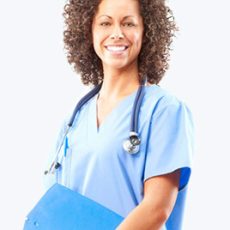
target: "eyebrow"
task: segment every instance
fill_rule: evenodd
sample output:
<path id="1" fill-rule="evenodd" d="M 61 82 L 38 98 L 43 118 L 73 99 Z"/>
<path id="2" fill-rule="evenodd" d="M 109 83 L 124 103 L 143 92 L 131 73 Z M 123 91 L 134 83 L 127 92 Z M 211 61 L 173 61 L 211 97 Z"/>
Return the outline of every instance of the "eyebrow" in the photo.
<path id="1" fill-rule="evenodd" d="M 108 15 L 102 15 L 98 17 L 98 19 L 102 17 L 107 17 L 111 19 L 112 19 L 112 17 Z M 130 17 L 135 17 L 131 15 L 129 15 L 122 18 L 125 19 L 126 19 Z"/>

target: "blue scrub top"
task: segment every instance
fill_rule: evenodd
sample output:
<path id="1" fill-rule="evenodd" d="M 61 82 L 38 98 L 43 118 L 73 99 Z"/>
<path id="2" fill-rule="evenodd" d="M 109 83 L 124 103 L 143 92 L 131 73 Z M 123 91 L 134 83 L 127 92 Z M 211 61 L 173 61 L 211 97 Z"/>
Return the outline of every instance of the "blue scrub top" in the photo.
<path id="1" fill-rule="evenodd" d="M 97 110 L 96 103 L 98 94 L 95 96 L 83 106 L 77 115 L 71 131 L 68 135 L 63 151 L 65 155 L 62 166 L 57 174 L 56 181 L 90 198 L 121 215 L 125 217 L 143 200 L 143 185 L 144 181 L 151 177 L 169 173 L 181 168 L 181 172 L 178 197 L 174 208 L 170 217 L 165 225 L 162 229 L 173 230 L 178 230 L 182 229 L 182 223 L 187 187 L 190 176 L 191 170 L 193 146 L 193 124 L 191 114 L 187 106 L 169 93 L 156 85 L 145 86 L 145 93 L 141 107 L 139 117 L 139 125 L 138 130 L 141 141 L 140 149 L 139 153 L 132 155 L 124 151 L 123 147 L 123 143 L 129 136 L 130 126 L 130 122 L 136 91 L 122 100 L 105 119 L 98 129 L 97 126 Z"/>

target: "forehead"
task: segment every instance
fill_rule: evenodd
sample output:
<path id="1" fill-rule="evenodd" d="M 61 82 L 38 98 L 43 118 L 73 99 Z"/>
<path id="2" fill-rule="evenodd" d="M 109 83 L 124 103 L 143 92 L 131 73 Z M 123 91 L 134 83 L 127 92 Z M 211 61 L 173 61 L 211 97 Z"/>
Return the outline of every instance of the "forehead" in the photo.
<path id="1" fill-rule="evenodd" d="M 135 16 L 140 15 L 139 2 L 138 0 L 103 0 L 99 2 L 98 9 L 96 13 L 97 16 L 103 15 L 114 16 L 118 15 L 125 16 Z"/>

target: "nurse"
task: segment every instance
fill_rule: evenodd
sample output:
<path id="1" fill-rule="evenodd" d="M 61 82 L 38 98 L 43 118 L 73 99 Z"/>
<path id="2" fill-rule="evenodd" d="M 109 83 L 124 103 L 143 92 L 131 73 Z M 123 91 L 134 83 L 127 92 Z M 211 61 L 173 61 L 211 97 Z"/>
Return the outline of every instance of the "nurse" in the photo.
<path id="1" fill-rule="evenodd" d="M 65 47 L 68 53 L 68 60 L 74 67 L 81 77 L 83 84 L 87 85 L 96 86 L 102 83 L 100 91 L 84 105 L 77 114 L 63 149 L 65 160 L 56 175 L 56 181 L 94 200 L 124 217 L 124 221 L 118 226 L 117 230 L 181 230 L 187 187 L 191 171 L 191 162 L 193 147 L 193 125 L 190 111 L 184 103 L 158 86 L 168 67 L 169 50 L 176 27 L 172 17 L 172 13 L 163 0 L 146 1 L 126 0 L 83 0 L 69 0 L 64 9 L 66 28 L 64 34 Z M 123 147 L 123 141 L 129 137 L 131 115 L 135 97 L 139 87 L 145 80 L 144 95 L 138 117 L 138 132 L 141 139 L 140 150 L 135 154 L 128 154 Z"/>

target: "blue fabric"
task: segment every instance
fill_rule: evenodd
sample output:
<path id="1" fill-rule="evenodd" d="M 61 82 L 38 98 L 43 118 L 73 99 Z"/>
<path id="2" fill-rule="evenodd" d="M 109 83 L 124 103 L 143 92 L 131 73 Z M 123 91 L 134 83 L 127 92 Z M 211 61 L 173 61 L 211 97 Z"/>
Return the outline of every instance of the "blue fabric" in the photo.
<path id="1" fill-rule="evenodd" d="M 163 229 L 172 230 L 180 230 L 182 225 L 187 185 L 190 177 L 192 160 L 193 144 L 193 123 L 191 113 L 185 104 L 157 85 L 145 86 L 145 95 L 141 107 L 139 117 L 139 125 L 138 129 L 141 140 L 140 152 L 135 155 L 130 155 L 123 150 L 123 141 L 127 139 L 129 135 L 131 114 L 136 93 L 136 91 L 121 101 L 105 119 L 99 128 L 97 128 L 96 113 L 96 103 L 97 95 L 84 105 L 78 114 L 71 131 L 68 136 L 68 149 L 62 149 L 67 153 L 65 162 L 57 174 L 56 180 L 60 183 L 64 184 L 73 190 L 92 199 L 108 208 L 125 217 L 143 200 L 143 184 L 145 180 L 151 177 L 172 172 L 177 169 L 181 169 L 180 185 L 177 202 L 171 216 Z"/>

